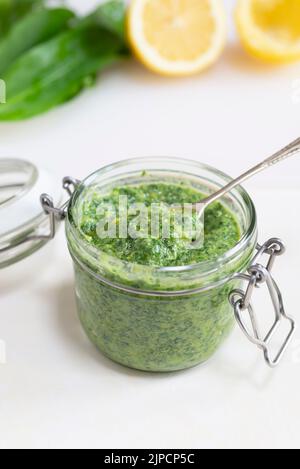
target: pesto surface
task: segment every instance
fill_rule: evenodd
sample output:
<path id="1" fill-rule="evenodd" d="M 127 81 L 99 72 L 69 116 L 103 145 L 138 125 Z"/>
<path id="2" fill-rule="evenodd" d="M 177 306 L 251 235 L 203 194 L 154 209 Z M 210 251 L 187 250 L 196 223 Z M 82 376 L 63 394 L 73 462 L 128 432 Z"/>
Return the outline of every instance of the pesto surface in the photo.
<path id="1" fill-rule="evenodd" d="M 136 204 L 143 204 L 150 209 L 151 204 L 158 204 L 162 203 L 171 206 L 177 204 L 193 204 L 202 199 L 203 195 L 197 190 L 183 184 L 149 183 L 151 184 L 130 185 L 114 188 L 108 193 L 104 195 L 94 190 L 84 202 L 82 209 L 82 216 L 80 222 L 80 230 L 88 242 L 100 250 L 121 260 L 142 265 L 162 267 L 169 267 L 190 265 L 214 259 L 225 253 L 236 245 L 240 238 L 240 229 L 233 215 L 221 204 L 217 202 L 208 207 L 205 213 L 205 239 L 204 246 L 200 249 L 188 249 L 188 240 L 183 236 L 178 237 L 175 225 L 171 223 L 170 238 L 156 237 L 145 237 L 120 239 L 118 236 L 113 238 L 99 238 L 96 227 L 106 211 L 105 207 L 110 206 L 114 208 L 117 215 L 117 226 L 120 226 L 119 201 L 121 196 L 126 196 L 128 201 L 128 208 Z M 130 215 L 128 219 L 128 226 L 132 219 L 137 215 Z M 149 215 L 149 227 L 151 218 Z M 195 214 L 193 221 L 195 225 Z"/>

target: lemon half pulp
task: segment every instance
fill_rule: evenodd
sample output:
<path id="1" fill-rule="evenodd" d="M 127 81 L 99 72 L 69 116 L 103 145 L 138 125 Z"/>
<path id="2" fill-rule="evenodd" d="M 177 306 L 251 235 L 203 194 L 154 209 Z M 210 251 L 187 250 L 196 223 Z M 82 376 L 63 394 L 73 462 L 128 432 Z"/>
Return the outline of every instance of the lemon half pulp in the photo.
<path id="1" fill-rule="evenodd" d="M 294 61 L 300 59 L 300 0 L 238 0 L 238 5 L 236 11 L 236 22 L 241 39 L 248 52 L 256 57 L 267 61 L 281 63 Z"/>
<path id="2" fill-rule="evenodd" d="M 212 65 L 219 57 L 226 43 L 226 17 L 222 0 L 132 0 L 128 15 L 128 36 L 133 49 L 139 59 L 150 69 L 161 74 L 174 76 L 189 75 L 200 71 Z"/>

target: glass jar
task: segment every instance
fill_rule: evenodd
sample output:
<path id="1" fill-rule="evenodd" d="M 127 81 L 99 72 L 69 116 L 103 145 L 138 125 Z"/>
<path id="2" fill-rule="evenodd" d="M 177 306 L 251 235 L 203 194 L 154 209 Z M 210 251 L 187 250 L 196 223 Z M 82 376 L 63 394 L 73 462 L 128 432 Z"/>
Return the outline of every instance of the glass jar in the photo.
<path id="1" fill-rule="evenodd" d="M 231 181 L 230 177 L 211 167 L 192 161 L 173 158 L 145 158 L 125 161 L 103 168 L 81 182 L 71 177 L 64 178 L 63 185 L 69 196 L 64 203 L 56 178 L 24 161 L 10 159 L 0 160 L 0 216 L 3 222 L 0 229 L 0 268 L 4 268 L 30 255 L 54 237 L 58 223 L 65 220 L 66 235 L 75 270 L 75 285 L 79 317 L 85 331 L 90 339 L 103 354 L 115 361 L 128 367 L 146 371 L 165 372 L 185 369 L 204 362 L 214 354 L 232 330 L 236 320 L 246 337 L 263 352 L 265 360 L 270 367 L 277 366 L 295 331 L 295 320 L 286 314 L 281 293 L 272 273 L 276 257 L 284 253 L 283 243 L 274 237 L 262 245 L 257 245 L 257 221 L 255 207 L 247 192 L 241 187 L 235 188 L 222 199 L 222 203 L 235 217 L 240 227 L 241 235 L 239 242 L 225 254 L 212 260 L 182 267 L 157 267 L 134 264 L 119 259 L 101 251 L 88 242 L 81 232 L 79 223 L 83 204 L 94 186 L 106 193 L 111 188 L 132 184 L 145 183 L 145 173 L 149 182 L 181 182 L 209 196 Z M 255 287 L 267 285 L 275 314 L 275 319 L 266 335 L 261 336 L 252 302 Z M 289 330 L 278 352 L 271 351 L 271 342 L 274 334 L 284 321 L 289 321 Z M 263 256 L 268 258 L 265 266 Z M 53 196 L 44 194 L 45 190 Z"/>
<path id="2" fill-rule="evenodd" d="M 185 369 L 206 361 L 214 354 L 232 330 L 235 322 L 233 311 L 228 299 L 231 290 L 239 285 L 231 279 L 236 272 L 244 271 L 252 259 L 257 240 L 257 228 L 255 208 L 248 194 L 241 188 L 236 189 L 224 199 L 223 203 L 237 218 L 242 234 L 240 242 L 226 254 L 212 261 L 184 267 L 156 268 L 128 263 L 112 257 L 91 246 L 80 233 L 79 224 L 83 202 L 92 187 L 107 189 L 116 186 L 143 183 L 143 173 L 147 171 L 147 182 L 182 182 L 206 194 L 212 193 L 229 182 L 230 178 L 217 170 L 191 161 L 162 158 L 126 161 L 100 170 L 85 180 L 78 188 L 69 206 L 66 228 L 69 249 L 74 262 L 77 301 L 80 320 L 90 340 L 109 358 L 128 367 L 155 372 L 164 372 Z"/>

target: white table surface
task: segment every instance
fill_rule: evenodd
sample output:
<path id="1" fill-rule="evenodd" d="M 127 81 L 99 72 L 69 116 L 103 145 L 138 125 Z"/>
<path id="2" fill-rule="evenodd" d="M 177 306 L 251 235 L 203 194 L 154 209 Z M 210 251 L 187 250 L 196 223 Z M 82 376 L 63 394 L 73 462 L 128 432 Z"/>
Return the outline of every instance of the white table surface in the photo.
<path id="1" fill-rule="evenodd" d="M 76 316 L 72 267 L 62 229 L 56 240 L 45 249 L 18 265 L 0 272 L 0 358 L 5 344 L 6 360 L 0 366 L 0 448 L 165 448 L 300 448 L 300 331 L 281 365 L 275 372 L 266 368 L 260 352 L 248 343 L 237 328 L 219 353 L 207 365 L 184 372 L 162 375 L 148 374 L 128 370 L 102 357 L 85 338 Z M 74 101 L 46 115 L 27 122 L 0 125 L 0 157 L 15 156 L 30 159 L 38 165 L 46 166 L 60 178 L 67 174 L 81 178 L 105 164 L 132 156 L 163 155 L 185 156 L 209 163 L 234 175 L 299 135 L 300 101 L 299 94 L 300 65 L 281 68 L 268 67 L 248 59 L 240 49 L 232 29 L 230 43 L 221 61 L 207 73 L 189 79 L 173 80 L 156 77 L 133 62 L 117 66 L 103 75 L 96 86 Z M 279 262 L 276 273 L 285 295 L 287 310 L 299 319 L 300 220 L 299 215 L 300 193 L 299 181 L 300 161 L 296 158 L 260 176 L 247 185 L 258 209 L 261 241 L 272 236 L 283 237 L 289 250 Z M 269 300 L 260 297 L 256 308 L 264 314 Z M 85 8 L 96 2 L 85 2 Z M 229 10 L 233 2 L 227 2 Z"/>

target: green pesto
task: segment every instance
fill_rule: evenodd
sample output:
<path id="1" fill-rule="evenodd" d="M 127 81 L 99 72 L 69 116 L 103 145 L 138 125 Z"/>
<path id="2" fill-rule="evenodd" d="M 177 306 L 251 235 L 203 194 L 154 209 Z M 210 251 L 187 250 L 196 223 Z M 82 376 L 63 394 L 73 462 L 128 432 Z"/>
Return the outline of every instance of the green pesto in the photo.
<path id="1" fill-rule="evenodd" d="M 222 205 L 217 203 L 208 208 L 205 215 L 205 243 L 203 248 L 198 250 L 187 250 L 185 240 L 143 239 L 99 239 L 96 232 L 98 207 L 108 201 L 116 205 L 120 194 L 129 196 L 129 203 L 140 202 L 147 203 L 164 202 L 168 204 L 197 202 L 202 195 L 188 184 L 142 182 L 139 186 L 130 185 L 118 187 L 104 194 L 95 187 L 82 194 L 79 219 L 75 206 L 69 215 L 69 222 L 75 226 L 80 239 L 99 249 L 99 260 L 91 262 L 84 249 L 76 244 L 67 228 L 70 252 L 74 257 L 77 301 L 80 320 L 89 338 L 105 356 L 125 366 L 145 371 L 164 372 L 180 370 L 191 367 L 206 361 L 214 354 L 232 330 L 235 320 L 228 297 L 231 290 L 238 286 L 237 282 L 228 282 L 200 292 L 181 296 L 175 293 L 183 289 L 188 290 L 202 286 L 194 277 L 191 281 L 188 273 L 183 276 L 176 273 L 167 276 L 157 272 L 157 266 L 183 266 L 217 258 L 235 246 L 240 238 L 240 229 L 234 216 Z M 213 285 L 225 272 L 227 276 L 244 269 L 248 264 L 255 246 L 249 246 L 239 261 L 222 267 L 222 272 L 211 273 L 208 284 Z M 124 291 L 108 284 L 96 275 L 104 276 L 102 266 L 105 266 L 105 277 L 110 281 L 136 288 L 136 292 Z M 111 259 L 118 258 L 118 262 L 107 261 L 101 253 L 106 252 Z M 159 292 L 167 289 L 174 292 L 173 296 L 165 296 Z M 145 290 L 155 290 L 158 295 L 146 296 Z M 139 271 L 141 265 L 141 275 L 134 275 L 131 282 L 131 274 Z M 145 269 L 145 265 L 149 266 L 150 273 Z"/>
<path id="2" fill-rule="evenodd" d="M 120 196 L 126 196 L 128 201 L 128 208 L 134 204 L 141 203 L 148 207 L 152 204 L 158 204 L 163 203 L 169 206 L 176 204 L 190 204 L 198 202 L 203 198 L 202 194 L 195 189 L 184 185 L 160 183 L 129 185 L 115 188 L 106 195 L 101 194 L 96 191 L 89 196 L 82 209 L 83 213 L 80 227 L 81 231 L 88 241 L 102 251 L 124 261 L 144 265 L 162 267 L 169 267 L 190 265 L 216 258 L 229 250 L 236 245 L 240 237 L 240 229 L 234 217 L 224 206 L 219 203 L 212 204 L 205 212 L 205 242 L 202 249 L 188 249 L 188 240 L 185 236 L 176 237 L 176 232 L 174 221 L 171 225 L 170 238 L 154 237 L 145 236 L 137 239 L 128 238 L 122 239 L 118 237 L 100 239 L 97 233 L 97 226 L 101 217 L 107 212 L 103 207 L 113 206 L 117 215 L 117 226 L 119 226 L 119 214 L 118 210 Z M 128 217 L 128 224 L 137 216 L 133 214 Z M 150 232 L 150 221 L 146 236 Z"/>

